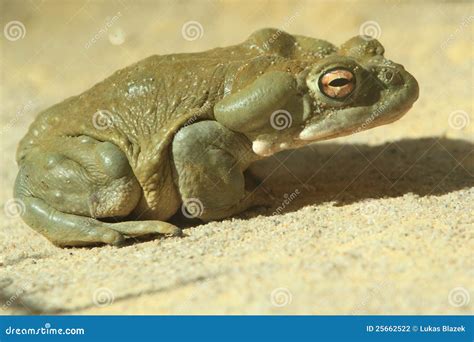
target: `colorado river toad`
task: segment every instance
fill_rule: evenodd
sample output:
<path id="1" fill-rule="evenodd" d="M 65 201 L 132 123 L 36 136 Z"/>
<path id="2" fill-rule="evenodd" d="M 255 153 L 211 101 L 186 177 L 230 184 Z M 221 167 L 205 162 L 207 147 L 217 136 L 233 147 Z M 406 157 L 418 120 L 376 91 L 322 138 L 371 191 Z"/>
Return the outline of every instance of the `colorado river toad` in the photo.
<path id="1" fill-rule="evenodd" d="M 126 237 L 153 233 L 179 235 L 181 230 L 166 221 L 184 205 L 192 215 L 206 221 L 227 218 L 252 206 L 268 204 L 269 196 L 245 172 L 251 163 L 284 149 L 293 149 L 317 141 L 338 137 L 395 121 L 407 111 L 418 97 L 418 83 L 402 66 L 384 58 L 384 48 L 377 40 L 356 36 L 337 48 L 326 41 L 295 35 L 272 29 L 264 29 L 256 32 L 241 44 L 202 52 L 149 57 L 117 72 L 80 95 L 72 97 L 40 113 L 20 143 L 17 153 L 19 172 L 15 185 L 15 197 L 25 204 L 23 220 L 58 246 L 79 246 L 99 243 L 118 244 Z"/>

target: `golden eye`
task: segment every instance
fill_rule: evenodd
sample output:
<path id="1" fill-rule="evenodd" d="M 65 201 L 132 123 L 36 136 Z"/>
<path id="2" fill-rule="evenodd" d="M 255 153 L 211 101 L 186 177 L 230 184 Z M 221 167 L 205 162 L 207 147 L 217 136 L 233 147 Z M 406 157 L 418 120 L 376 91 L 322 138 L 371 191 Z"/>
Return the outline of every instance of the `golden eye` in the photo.
<path id="1" fill-rule="evenodd" d="M 334 69 L 327 72 L 320 77 L 319 83 L 319 87 L 322 93 L 329 97 L 334 98 L 343 98 L 347 96 L 354 90 L 355 86 L 355 81 L 353 73 L 348 70 L 344 69 Z"/>

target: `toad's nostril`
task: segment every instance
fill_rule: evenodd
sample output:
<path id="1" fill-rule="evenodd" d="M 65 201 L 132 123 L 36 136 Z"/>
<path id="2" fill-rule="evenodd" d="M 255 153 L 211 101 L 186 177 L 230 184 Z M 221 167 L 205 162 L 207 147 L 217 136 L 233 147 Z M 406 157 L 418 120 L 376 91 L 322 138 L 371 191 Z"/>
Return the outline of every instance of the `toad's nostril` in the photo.
<path id="1" fill-rule="evenodd" d="M 387 85 L 394 86 L 400 85 L 403 83 L 403 79 L 398 71 L 399 70 L 395 70 L 386 68 L 382 68 L 378 70 L 377 76 L 383 83 Z"/>

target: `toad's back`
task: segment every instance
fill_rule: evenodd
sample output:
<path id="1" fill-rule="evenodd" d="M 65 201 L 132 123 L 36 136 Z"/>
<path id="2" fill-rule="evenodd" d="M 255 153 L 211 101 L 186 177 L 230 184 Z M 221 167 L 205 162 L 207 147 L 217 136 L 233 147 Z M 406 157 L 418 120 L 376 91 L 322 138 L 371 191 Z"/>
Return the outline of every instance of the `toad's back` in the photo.
<path id="1" fill-rule="evenodd" d="M 136 162 L 138 157 L 133 149 L 141 150 L 153 140 L 164 138 L 169 127 L 175 127 L 178 121 L 186 122 L 186 114 L 193 116 L 196 110 L 201 108 L 207 103 L 213 103 L 223 97 L 226 76 L 246 60 L 254 56 L 251 51 L 237 46 L 226 48 L 219 48 L 202 53 L 159 56 L 152 56 L 116 72 L 111 76 L 78 96 L 71 97 L 40 113 L 29 129 L 28 134 L 21 140 L 17 158 L 19 163 L 30 148 L 52 137 L 87 135 L 97 139 L 117 143 L 130 157 L 130 162 Z"/>
<path id="2" fill-rule="evenodd" d="M 256 56 L 256 52 L 242 45 L 220 48 L 201 53 L 152 56 L 116 72 L 111 76 L 78 96 L 71 97 L 40 113 L 20 143 L 17 153 L 17 162 L 21 165 L 22 160 L 30 151 L 34 153 L 34 148 L 58 137 L 75 137 L 84 135 L 100 141 L 108 141 L 114 143 L 125 153 L 134 172 L 148 197 L 150 203 L 156 202 L 157 192 L 167 190 L 158 188 L 165 186 L 157 178 L 166 179 L 169 172 L 168 161 L 163 157 L 174 133 L 186 123 L 212 117 L 212 106 L 225 95 L 226 87 L 231 87 L 234 72 L 246 61 Z"/>

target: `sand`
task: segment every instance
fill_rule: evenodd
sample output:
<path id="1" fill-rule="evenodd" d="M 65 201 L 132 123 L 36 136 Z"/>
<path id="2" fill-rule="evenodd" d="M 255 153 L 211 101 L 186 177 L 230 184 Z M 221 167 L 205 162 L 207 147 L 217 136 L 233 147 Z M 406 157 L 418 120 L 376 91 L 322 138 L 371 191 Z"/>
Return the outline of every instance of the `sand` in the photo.
<path id="1" fill-rule="evenodd" d="M 0 202 L 3 206 L 0 223 L 0 314 L 39 314 L 56 313 L 79 314 L 473 314 L 474 265 L 473 250 L 474 176 L 473 49 L 472 5 L 468 2 L 405 2 L 401 1 L 325 2 L 264 1 L 102 2 L 74 2 L 2 1 L 0 7 L 1 27 L 16 19 L 24 25 L 25 36 L 14 41 L 1 37 L 1 78 L 0 135 L 2 156 Z M 194 222 L 185 232 L 187 237 L 132 241 L 125 246 L 70 249 L 59 249 L 24 224 L 12 209 L 12 186 L 17 170 L 14 159 L 15 147 L 37 112 L 69 96 L 80 93 L 115 70 L 154 53 L 187 52 L 238 43 L 257 28 L 273 26 L 340 44 L 358 33 L 362 23 L 376 21 L 375 30 L 386 49 L 386 55 L 413 73 L 420 83 L 420 99 L 405 117 L 394 123 L 359 134 L 282 153 L 252 167 L 277 198 L 274 208 L 258 208 L 231 219 L 205 224 Z M 182 25 L 197 20 L 202 27 L 202 35 L 182 37 Z"/>

